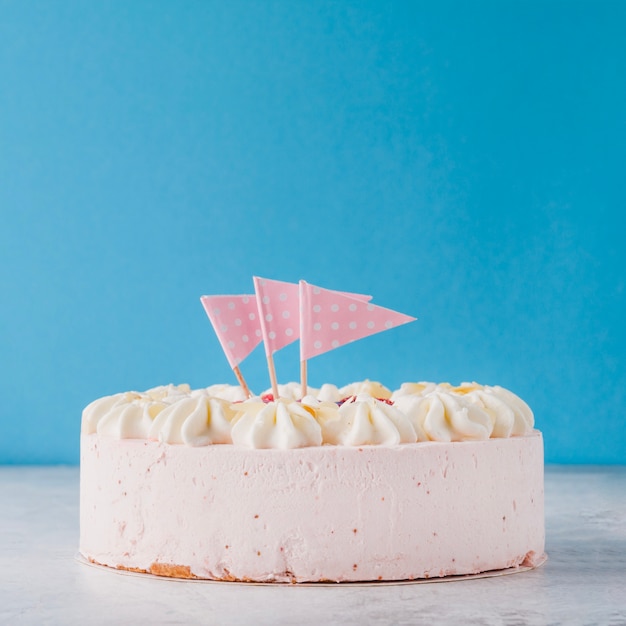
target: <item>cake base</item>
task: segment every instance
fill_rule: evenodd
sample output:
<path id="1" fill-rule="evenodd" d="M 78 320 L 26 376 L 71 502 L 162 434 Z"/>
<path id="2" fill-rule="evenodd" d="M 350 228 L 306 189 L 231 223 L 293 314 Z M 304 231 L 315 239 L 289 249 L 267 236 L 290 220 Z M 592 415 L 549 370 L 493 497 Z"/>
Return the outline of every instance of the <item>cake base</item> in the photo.
<path id="1" fill-rule="evenodd" d="M 255 582 L 331 582 L 404 581 L 473 575 L 536 566 L 544 559 L 543 446 L 540 432 L 528 436 L 475 442 L 406 444 L 394 447 L 366 446 L 359 448 L 326 446 L 287 450 L 247 450 L 224 444 L 195 448 L 143 440 L 115 440 L 87 434 L 81 438 L 81 555 L 97 563 L 115 568 L 178 578 Z"/>
<path id="2" fill-rule="evenodd" d="M 121 575 L 138 576 L 142 578 L 149 578 L 164 581 L 172 581 L 184 583 L 222 584 L 226 583 L 240 585 L 273 586 L 282 586 L 295 584 L 300 587 L 310 587 L 346 585 L 355 586 L 380 586 L 425 584 L 461 581 L 512 575 L 512 574 L 528 572 L 541 567 L 548 561 L 548 555 L 544 553 L 533 561 L 533 565 L 522 565 L 501 570 L 493 570 L 475 574 L 459 575 L 421 579 L 388 581 L 365 581 L 339 582 L 302 582 L 298 583 L 276 582 L 238 581 L 205 579 L 192 576 L 177 576 L 156 574 L 147 571 L 121 567 L 117 568 L 101 564 L 86 558 L 78 552 L 75 556 L 76 561 L 87 566 Z"/>

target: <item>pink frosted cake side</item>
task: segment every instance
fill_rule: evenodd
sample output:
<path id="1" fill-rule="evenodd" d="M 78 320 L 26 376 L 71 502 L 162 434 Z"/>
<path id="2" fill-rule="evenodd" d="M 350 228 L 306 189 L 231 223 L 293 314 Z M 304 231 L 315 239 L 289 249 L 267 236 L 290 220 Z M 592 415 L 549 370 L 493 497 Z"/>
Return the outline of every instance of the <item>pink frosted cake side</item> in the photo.
<path id="1" fill-rule="evenodd" d="M 208 415 L 198 417 L 190 405 L 170 420 L 166 435 L 138 437 L 138 423 L 152 428 L 159 415 L 144 404 L 131 410 L 132 399 L 110 419 L 111 406 L 95 418 L 87 410 L 81 438 L 80 551 L 88 560 L 112 567 L 176 577 L 258 582 L 393 581 L 476 573 L 537 563 L 544 553 L 543 448 L 541 433 L 531 428 L 524 434 L 459 441 L 434 441 L 424 436 L 445 432 L 431 406 L 408 410 L 406 402 L 366 400 L 373 409 L 368 415 L 356 405 L 364 400 L 360 395 L 343 419 L 354 440 L 361 410 L 368 437 L 378 439 L 376 445 L 324 443 L 326 437 L 342 438 L 341 431 L 313 400 L 304 412 L 319 422 L 322 440 L 318 445 L 258 447 L 209 440 L 221 437 L 219 407 L 202 400 Z M 199 441 L 198 423 L 215 425 L 200 445 L 167 442 L 186 429 Z M 295 430 L 318 437 L 312 424 L 302 424 L 294 417 L 306 401 L 290 409 Z M 395 405 L 404 406 L 416 440 L 406 442 L 409 431 L 401 423 Z M 466 429 L 459 416 L 448 410 L 449 433 Z M 112 436 L 111 423 L 124 432 L 133 431 L 134 437 Z M 110 421 L 94 433 L 89 421 L 101 423 L 104 418 Z M 278 427 L 284 415 L 275 410 L 273 427 Z M 256 408 L 253 432 L 262 431 Z M 456 392 L 464 409 L 468 391 Z M 485 408 L 495 430 L 499 418 Z M 248 434 L 244 441 L 270 441 Z M 271 441 L 300 441 L 291 435 Z M 397 424 L 394 438 L 389 423 Z"/>

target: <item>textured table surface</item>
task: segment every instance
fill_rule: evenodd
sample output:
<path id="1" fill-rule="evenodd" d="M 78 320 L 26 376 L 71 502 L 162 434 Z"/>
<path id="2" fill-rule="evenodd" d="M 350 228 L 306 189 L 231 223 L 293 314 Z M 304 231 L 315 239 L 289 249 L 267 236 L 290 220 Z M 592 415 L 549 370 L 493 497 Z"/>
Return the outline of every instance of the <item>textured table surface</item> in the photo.
<path id="1" fill-rule="evenodd" d="M 353 624 L 464 624 L 520 626 L 530 624 L 602 624 L 626 626 L 626 467 L 549 467 L 546 471 L 546 521 L 548 562 L 539 569 L 507 576 L 454 582 L 399 585 L 265 586 L 224 583 L 181 582 L 121 574 L 81 564 L 75 560 L 78 541 L 78 468 L 22 468 L 0 467 L 0 623 L 14 624 L 212 624 L 311 624 L 330 623 Z"/>

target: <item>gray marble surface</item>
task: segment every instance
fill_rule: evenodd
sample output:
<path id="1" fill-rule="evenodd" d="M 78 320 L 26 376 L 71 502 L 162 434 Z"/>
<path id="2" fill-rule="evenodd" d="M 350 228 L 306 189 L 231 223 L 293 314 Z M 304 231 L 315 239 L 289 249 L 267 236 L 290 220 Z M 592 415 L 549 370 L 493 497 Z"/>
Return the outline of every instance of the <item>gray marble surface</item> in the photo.
<path id="1" fill-rule="evenodd" d="M 76 562 L 78 536 L 78 468 L 0 467 L 0 623 L 5 624 L 256 624 L 462 624 L 523 626 L 529 624 L 601 624 L 626 626 L 626 467 L 549 467 L 546 471 L 546 515 L 548 563 L 538 569 L 508 576 L 454 582 L 398 585 L 260 586 L 225 583 L 183 582 L 120 574 Z"/>

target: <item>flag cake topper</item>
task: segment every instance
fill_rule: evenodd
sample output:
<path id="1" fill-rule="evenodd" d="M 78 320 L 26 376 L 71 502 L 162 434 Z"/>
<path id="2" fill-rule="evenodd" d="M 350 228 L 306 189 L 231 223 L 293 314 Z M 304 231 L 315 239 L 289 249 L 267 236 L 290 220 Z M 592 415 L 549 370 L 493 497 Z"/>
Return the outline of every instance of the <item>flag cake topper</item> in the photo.
<path id="1" fill-rule="evenodd" d="M 300 347 L 301 359 L 306 360 L 346 344 L 415 320 L 415 318 L 355 298 L 351 296 L 308 284 L 304 281 L 300 281 L 301 312 Z"/>
<path id="2" fill-rule="evenodd" d="M 302 308 L 301 304 L 299 284 L 256 277 L 253 277 L 261 329 L 274 397 L 278 397 L 278 388 L 273 357 L 274 353 L 300 338 Z M 367 295 L 344 292 L 328 292 L 342 294 L 364 302 L 371 300 L 371 296 Z M 301 359 L 301 372 L 302 384 L 306 393 L 306 361 Z"/>
<path id="3" fill-rule="evenodd" d="M 201 302 L 212 324 L 227 359 L 246 395 L 251 396 L 249 389 L 242 376 L 238 366 L 254 349 L 262 340 L 262 333 L 258 317 L 258 309 L 255 295 L 232 295 L 228 296 L 201 296 Z"/>
<path id="4" fill-rule="evenodd" d="M 255 295 L 232 295 L 202 296 L 201 301 L 217 335 L 227 359 L 246 395 L 252 396 L 238 366 L 262 340 L 264 344 L 274 400 L 279 398 L 273 354 L 296 340 L 300 338 L 301 384 L 302 397 L 307 393 L 307 360 L 313 357 L 359 339 L 414 321 L 416 318 L 372 304 L 368 295 L 330 290 L 310 284 L 302 280 L 298 284 L 262 278 L 254 276 Z"/>
<path id="5" fill-rule="evenodd" d="M 255 277 L 253 279 L 263 340 L 265 347 L 266 355 L 271 355 L 299 338 L 299 293 L 298 284 Z"/>

